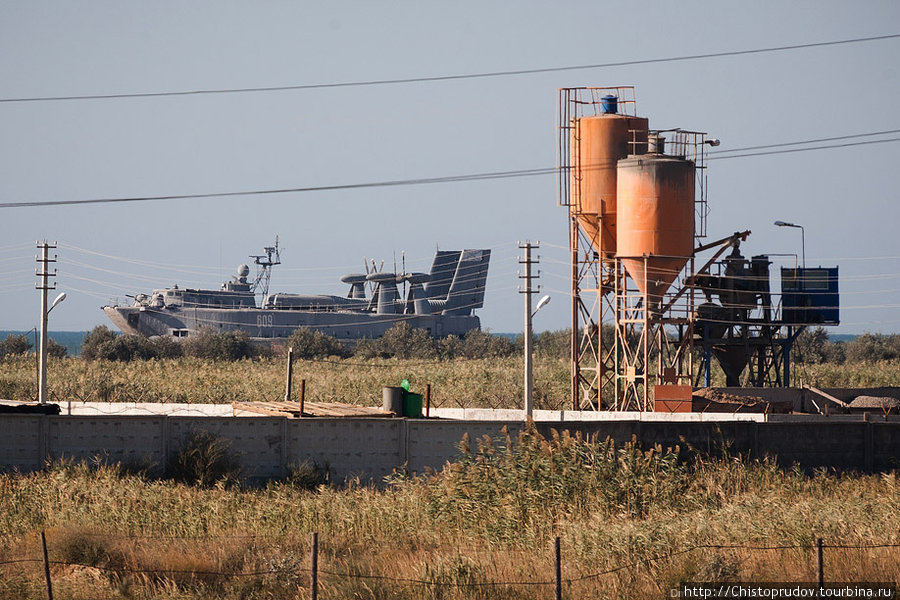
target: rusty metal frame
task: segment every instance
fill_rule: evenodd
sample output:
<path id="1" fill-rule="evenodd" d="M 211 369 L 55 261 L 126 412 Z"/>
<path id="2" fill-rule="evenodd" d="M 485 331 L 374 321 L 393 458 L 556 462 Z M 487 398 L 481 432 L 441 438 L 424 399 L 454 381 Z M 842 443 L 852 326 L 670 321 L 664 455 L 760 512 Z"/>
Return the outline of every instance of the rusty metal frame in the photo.
<path id="1" fill-rule="evenodd" d="M 571 333 L 570 344 L 572 409 L 652 410 L 650 399 L 651 384 L 657 382 L 691 383 L 693 367 L 694 258 L 689 256 L 690 269 L 678 292 L 666 295 L 661 314 L 651 314 L 647 309 L 647 296 L 628 286 L 628 278 L 621 260 L 595 251 L 603 246 L 600 239 L 590 240 L 578 221 L 585 214 L 575 199 L 580 199 L 581 169 L 574 157 L 580 157 L 577 118 L 600 113 L 602 96 L 608 94 L 617 96 L 621 114 L 636 116 L 636 103 L 633 86 L 560 88 L 558 103 L 558 205 L 568 207 L 571 266 Z M 695 199 L 696 240 L 706 236 L 707 191 L 706 178 L 706 133 L 678 130 L 668 130 L 670 149 L 695 163 L 698 195 Z M 603 341 L 603 323 L 614 325 L 613 343 Z M 651 356 L 656 353 L 656 370 L 651 369 Z M 670 339 L 666 327 L 674 330 L 674 339 Z M 602 237 L 604 228 L 599 226 L 597 235 Z M 677 308 L 678 316 L 672 316 L 672 310 Z"/>
<path id="2" fill-rule="evenodd" d="M 612 295 L 612 284 L 615 261 L 599 255 L 594 249 L 601 246 L 600 240 L 591 240 L 579 225 L 578 218 L 584 214 L 574 199 L 581 198 L 579 187 L 581 182 L 579 165 L 574 164 L 573 156 L 579 156 L 578 145 L 580 141 L 575 128 L 576 120 L 581 117 L 600 113 L 602 96 L 612 94 L 617 96 L 620 114 L 636 115 L 636 102 L 632 85 L 631 86 L 560 88 L 558 102 L 558 205 L 569 208 L 569 240 L 571 260 L 571 329 L 570 344 L 571 378 L 570 392 L 573 410 L 588 409 L 599 410 L 602 406 L 603 390 L 614 387 L 615 363 L 615 350 L 604 346 L 602 336 L 602 323 L 613 323 L 615 311 Z M 603 235 L 601 226 L 597 235 Z"/>
<path id="3" fill-rule="evenodd" d="M 614 410 L 653 411 L 651 392 L 654 385 L 666 383 L 691 385 L 693 375 L 693 316 L 695 307 L 694 270 L 694 257 L 688 257 L 686 271 L 682 287 L 676 292 L 666 294 L 666 311 L 654 315 L 648 308 L 648 293 L 639 291 L 637 285 L 629 285 L 629 278 L 622 261 L 623 257 L 617 257 L 616 263 L 615 299 L 616 303 L 615 336 L 614 346 L 615 350 L 615 392 L 609 407 Z M 644 290 L 648 289 L 646 278 L 649 271 L 649 257 L 644 256 L 644 269 Z"/>

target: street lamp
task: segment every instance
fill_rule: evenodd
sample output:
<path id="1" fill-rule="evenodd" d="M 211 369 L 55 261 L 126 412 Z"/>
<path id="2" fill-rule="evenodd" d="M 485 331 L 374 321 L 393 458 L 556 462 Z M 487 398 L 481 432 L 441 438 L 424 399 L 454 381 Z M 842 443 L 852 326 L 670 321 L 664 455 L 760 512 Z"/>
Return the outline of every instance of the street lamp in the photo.
<path id="1" fill-rule="evenodd" d="M 549 303 L 551 297 L 548 295 L 544 295 L 539 301 L 535 308 L 534 312 L 532 313 L 532 317 L 544 306 Z"/>
<path id="2" fill-rule="evenodd" d="M 64 291 L 55 298 L 47 312 L 49 314 L 56 306 L 67 298 L 67 295 Z"/>
<path id="3" fill-rule="evenodd" d="M 802 247 L 802 266 L 805 270 L 806 266 L 805 259 L 805 231 L 803 226 L 779 220 L 774 222 L 774 226 L 797 228 L 801 229 Z"/>
<path id="4" fill-rule="evenodd" d="M 524 337 L 525 365 L 525 410 L 527 418 L 531 418 L 533 413 L 533 385 L 532 362 L 532 319 L 542 307 L 549 303 L 550 299 L 550 295 L 545 295 L 538 302 L 533 313 L 529 310 L 526 313 L 525 333 Z M 530 308 L 530 295 L 527 295 L 526 305 L 526 309 Z"/>
<path id="5" fill-rule="evenodd" d="M 48 315 L 56 306 L 65 300 L 67 296 L 65 292 L 60 293 L 54 300 L 49 308 L 46 307 L 46 298 L 47 286 L 42 287 L 42 311 L 40 341 L 39 387 L 39 400 L 40 404 L 46 404 L 47 400 L 47 356 L 48 352 L 47 343 L 47 333 Z"/>

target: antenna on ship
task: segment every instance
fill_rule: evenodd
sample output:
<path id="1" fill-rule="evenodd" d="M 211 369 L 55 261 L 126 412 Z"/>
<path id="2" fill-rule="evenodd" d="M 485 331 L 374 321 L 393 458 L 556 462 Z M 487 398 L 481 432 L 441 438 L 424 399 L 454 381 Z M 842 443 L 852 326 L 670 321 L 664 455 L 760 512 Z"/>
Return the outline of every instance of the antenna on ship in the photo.
<path id="1" fill-rule="evenodd" d="M 404 276 L 403 282 L 403 299 L 407 298 L 407 279 L 405 276 L 407 274 L 406 267 L 405 254 L 405 250 L 401 250 L 402 272 Z"/>
<path id="2" fill-rule="evenodd" d="M 279 240 L 277 234 L 274 247 L 264 247 L 265 255 L 250 255 L 257 267 L 257 273 L 255 281 L 251 288 L 254 293 L 261 293 L 263 299 L 268 295 L 271 272 L 271 267 L 275 265 L 281 264 L 280 258 Z M 262 286 L 262 291 L 258 292 L 260 286 Z"/>

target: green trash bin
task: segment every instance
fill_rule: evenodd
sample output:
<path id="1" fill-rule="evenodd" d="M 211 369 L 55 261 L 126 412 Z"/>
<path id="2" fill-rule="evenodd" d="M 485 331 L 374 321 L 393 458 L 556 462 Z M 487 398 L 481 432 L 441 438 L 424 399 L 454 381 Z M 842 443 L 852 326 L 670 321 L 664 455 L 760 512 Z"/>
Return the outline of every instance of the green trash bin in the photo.
<path id="1" fill-rule="evenodd" d="M 404 416 L 412 418 L 422 418 L 423 396 L 420 394 L 410 393 L 408 392 L 404 394 L 403 403 L 403 412 Z"/>

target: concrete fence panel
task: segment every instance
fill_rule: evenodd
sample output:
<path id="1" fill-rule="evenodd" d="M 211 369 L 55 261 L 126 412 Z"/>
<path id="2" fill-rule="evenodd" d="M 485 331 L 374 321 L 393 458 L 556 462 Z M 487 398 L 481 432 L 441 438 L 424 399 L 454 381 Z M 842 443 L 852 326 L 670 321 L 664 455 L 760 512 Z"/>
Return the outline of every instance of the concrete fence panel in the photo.
<path id="1" fill-rule="evenodd" d="M 292 419 L 287 421 L 287 446 L 286 465 L 305 461 L 328 467 L 332 480 L 339 483 L 350 477 L 358 476 L 364 481 L 371 479 L 378 482 L 404 463 L 404 421 L 397 419 Z"/>
<path id="2" fill-rule="evenodd" d="M 439 470 L 449 461 L 457 459 L 460 455 L 460 445 L 465 435 L 468 435 L 470 448 L 474 453 L 478 448 L 478 441 L 488 436 L 495 445 L 506 443 L 505 427 L 510 437 L 515 440 L 524 425 L 520 422 L 509 422 L 505 423 L 477 421 L 430 421 L 408 420 L 407 463 L 409 472 L 422 473 L 428 468 Z"/>
<path id="3" fill-rule="evenodd" d="M 460 442 L 467 433 L 472 451 L 477 450 L 479 439 L 488 434 L 496 445 L 505 443 L 504 426 L 514 441 L 524 426 L 521 421 L 435 420 L 352 418 L 331 419 L 325 418 L 291 419 L 276 417 L 86 416 L 0 415 L 0 468 L 28 471 L 42 468 L 46 459 L 100 460 L 161 469 L 194 431 L 202 430 L 229 440 L 231 450 L 238 456 L 249 478 L 281 477 L 288 474 L 291 466 L 305 461 L 328 467 L 335 483 L 357 475 L 363 482 L 380 482 L 395 469 L 405 468 L 420 473 L 429 468 L 438 470 L 448 461 L 458 459 Z M 665 448 L 678 445 L 714 455 L 727 451 L 760 458 L 770 455 L 786 466 L 796 463 L 807 469 L 822 467 L 866 471 L 891 469 L 900 467 L 900 420 L 847 418 L 799 419 L 785 418 L 766 422 L 746 421 L 651 420 L 539 422 L 536 426 L 541 435 L 550 436 L 553 430 L 624 443 L 635 437 L 646 448 L 658 444 Z"/>
<path id="4" fill-rule="evenodd" d="M 41 468 L 47 456 L 46 443 L 46 418 L 41 416 L 21 415 L 5 415 L 0 418 L 0 467 L 10 470 L 17 470 L 27 472 L 36 470 Z"/>
<path id="5" fill-rule="evenodd" d="M 239 459 L 248 477 L 259 478 L 279 477 L 284 475 L 284 444 L 283 419 L 264 417 L 244 417 L 240 418 L 218 417 L 169 417 L 168 422 L 168 455 L 170 456 L 185 444 L 190 435 L 196 431 L 205 431 L 228 440 L 230 444 L 230 449 Z"/>
<path id="6" fill-rule="evenodd" d="M 131 466 L 158 467 L 165 463 L 165 417 L 133 417 L 104 416 L 100 417 L 44 417 L 47 421 L 48 431 L 47 456 L 52 459 L 96 460 L 105 463 L 120 463 Z"/>

